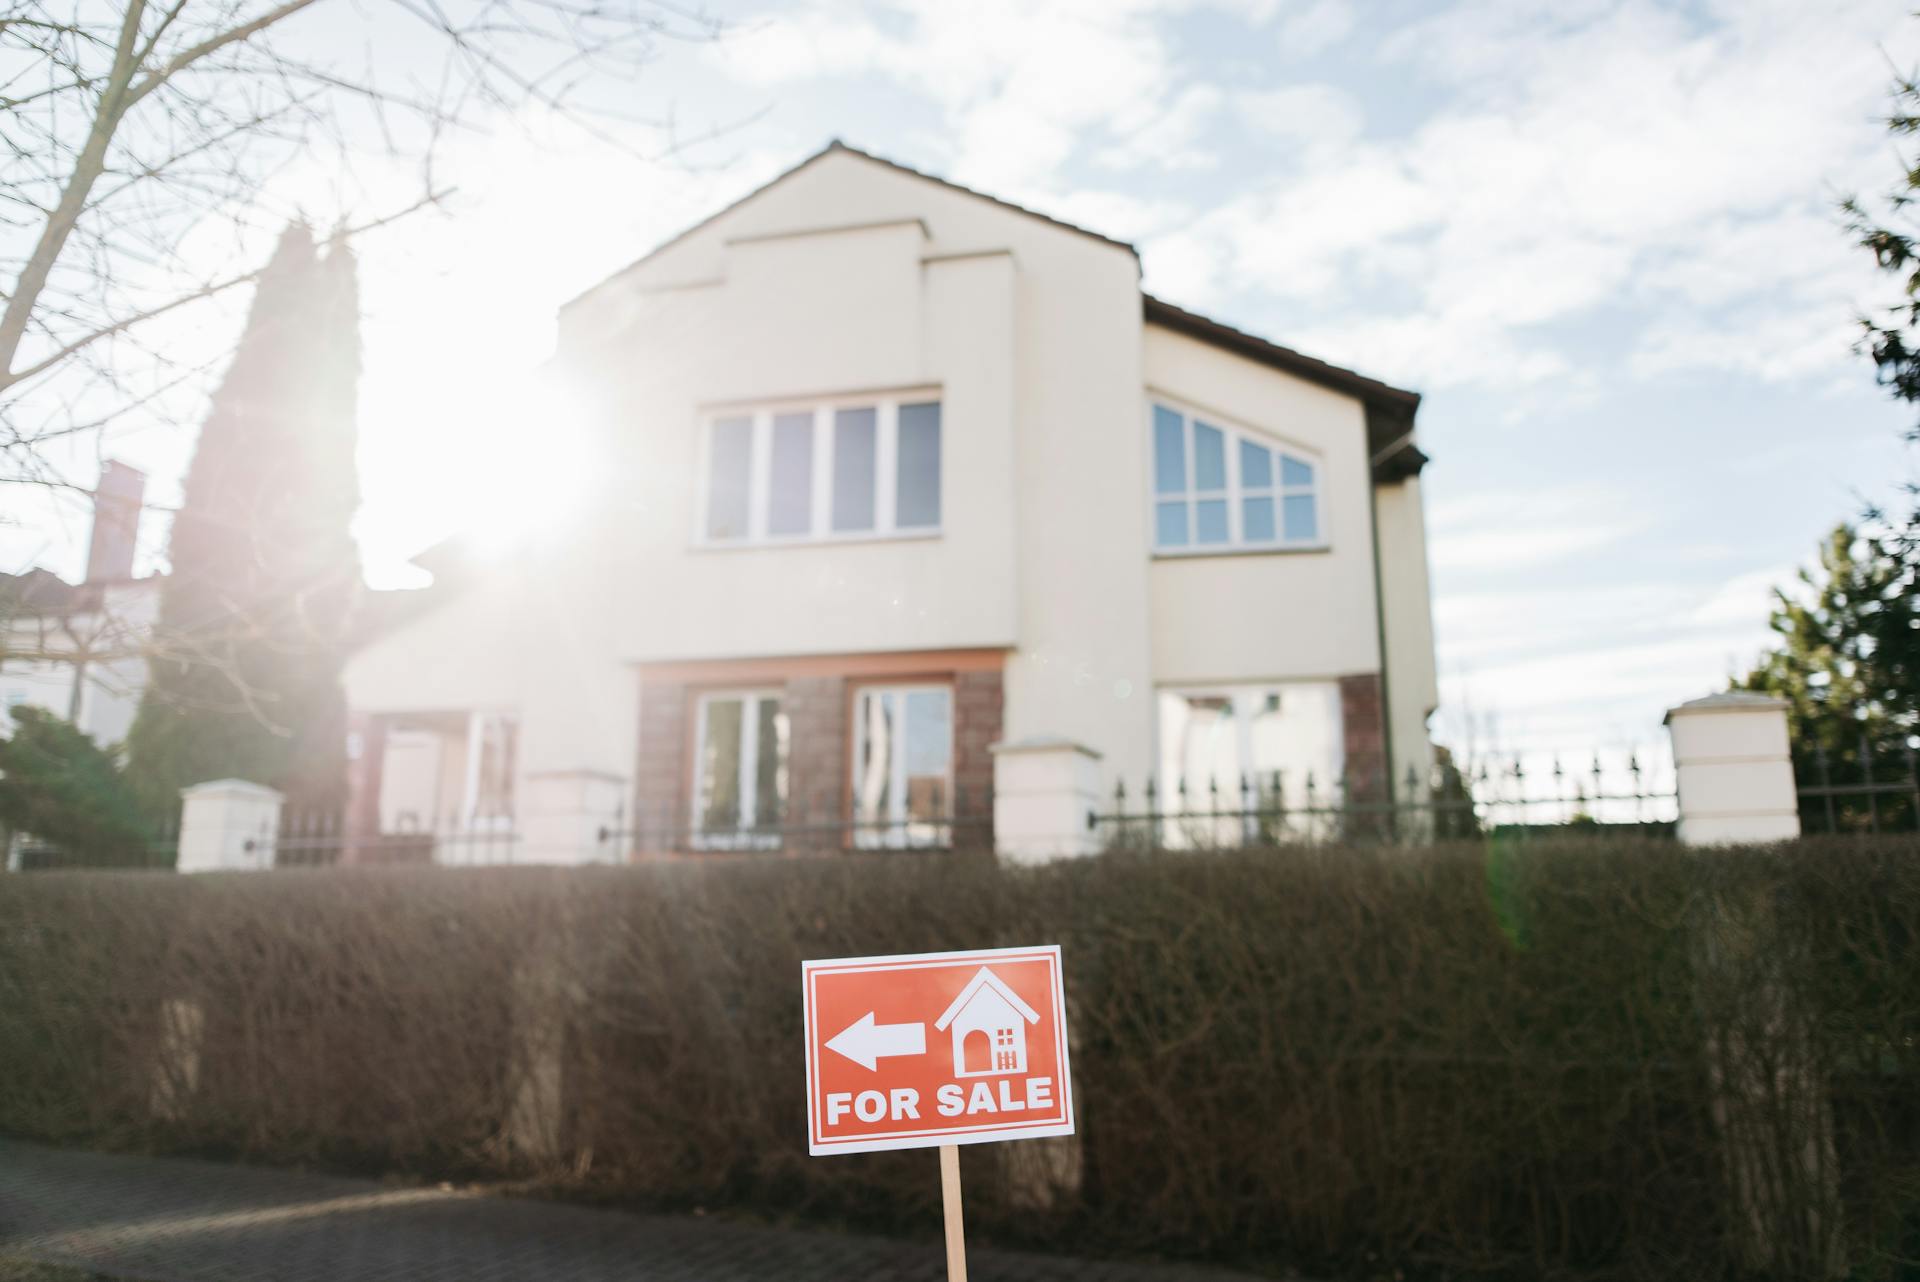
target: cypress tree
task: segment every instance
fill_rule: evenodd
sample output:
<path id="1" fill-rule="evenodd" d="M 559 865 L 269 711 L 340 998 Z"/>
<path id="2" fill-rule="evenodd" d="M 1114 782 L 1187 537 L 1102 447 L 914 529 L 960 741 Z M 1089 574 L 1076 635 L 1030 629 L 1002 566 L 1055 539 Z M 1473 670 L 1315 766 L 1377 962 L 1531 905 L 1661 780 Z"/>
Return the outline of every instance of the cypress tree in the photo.
<path id="1" fill-rule="evenodd" d="M 233 362 L 213 397 L 185 482 L 183 503 L 169 534 L 170 571 L 161 591 L 151 676 L 128 740 L 128 773 L 146 809 L 159 818 L 177 814 L 179 788 L 216 778 L 239 777 L 283 790 L 290 810 L 336 814 L 346 800 L 345 709 L 340 673 L 362 573 L 349 527 L 359 501 L 355 462 L 355 409 L 359 371 L 357 276 L 352 252 L 338 239 L 322 255 L 305 225 L 287 229 L 261 276 Z"/>

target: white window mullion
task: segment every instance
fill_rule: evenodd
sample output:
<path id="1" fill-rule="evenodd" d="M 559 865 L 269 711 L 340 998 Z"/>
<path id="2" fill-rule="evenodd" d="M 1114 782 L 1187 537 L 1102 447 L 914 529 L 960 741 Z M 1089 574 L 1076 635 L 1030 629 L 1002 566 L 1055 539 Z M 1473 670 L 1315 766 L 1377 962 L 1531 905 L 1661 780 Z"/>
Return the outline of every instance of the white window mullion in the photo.
<path id="1" fill-rule="evenodd" d="M 1196 548 L 1198 544 L 1198 481 L 1197 477 L 1194 422 L 1192 416 L 1182 413 L 1182 441 L 1185 459 L 1185 501 L 1187 548 Z"/>
<path id="2" fill-rule="evenodd" d="M 740 759 L 738 766 L 739 827 L 742 832 L 750 832 L 755 825 L 757 814 L 757 769 L 760 696 L 745 696 L 740 699 L 742 721 L 740 737 Z"/>
<path id="3" fill-rule="evenodd" d="M 895 731 L 890 740 L 889 784 L 890 812 L 888 817 L 893 824 L 901 829 L 903 837 L 908 813 L 906 793 L 907 787 L 907 745 L 910 733 L 906 721 L 909 701 L 904 690 L 893 690 L 886 695 L 892 706 Z"/>
<path id="4" fill-rule="evenodd" d="M 748 514 L 748 540 L 755 542 L 763 541 L 767 535 L 771 480 L 771 414 L 763 412 L 753 415 L 749 460 Z"/>
<path id="5" fill-rule="evenodd" d="M 814 538 L 823 537 L 831 528 L 830 506 L 832 497 L 833 423 L 832 411 L 824 406 L 814 409 L 812 484 L 809 535 Z"/>
<path id="6" fill-rule="evenodd" d="M 468 715 L 467 752 L 461 820 L 462 827 L 472 827 L 475 818 L 478 798 L 479 776 L 485 729 L 486 714 L 475 710 Z"/>
<path id="7" fill-rule="evenodd" d="M 896 402 L 886 401 L 876 406 L 876 451 L 875 458 L 876 478 L 875 533 L 887 533 L 895 530 L 897 505 L 897 487 L 898 407 Z"/>
<path id="8" fill-rule="evenodd" d="M 1236 434 L 1222 430 L 1225 477 L 1225 496 L 1228 512 L 1228 531 L 1227 546 L 1232 547 L 1242 546 L 1243 541 L 1239 496 L 1240 492 L 1240 460 L 1239 439 Z"/>

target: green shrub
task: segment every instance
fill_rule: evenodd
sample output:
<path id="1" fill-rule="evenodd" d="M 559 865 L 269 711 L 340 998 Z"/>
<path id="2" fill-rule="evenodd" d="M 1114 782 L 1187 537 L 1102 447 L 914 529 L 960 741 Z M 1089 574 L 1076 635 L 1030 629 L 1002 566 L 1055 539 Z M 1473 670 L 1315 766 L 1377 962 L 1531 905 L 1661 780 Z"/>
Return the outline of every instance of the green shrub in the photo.
<path id="1" fill-rule="evenodd" d="M 1803 1273 L 1836 1240 L 1857 1277 L 1892 1276 L 1912 1253 L 1920 1189 L 1920 847 L 1910 838 L 1721 851 L 1591 839 L 1409 851 L 1326 849 L 1114 856 L 1023 871 L 983 860 L 858 857 L 569 870 L 338 870 L 180 879 L 146 874 L 43 874 L 0 882 L 0 1130 L 49 1140 L 439 1176 L 515 1176 L 555 1193 L 642 1206 L 721 1207 L 924 1235 L 939 1224 L 936 1164 L 927 1152 L 807 1157 L 798 975 L 804 958 L 1054 942 L 1064 949 L 1080 1134 L 1074 1139 L 964 1149 L 970 1232 L 1003 1241 L 1087 1252 L 1156 1252 L 1318 1272 L 1657 1277 Z M 563 1107 L 549 1145 L 526 1142 L 528 1104 L 556 1090 Z M 1817 1228 L 1755 1245 L 1754 1216 Z M 1738 1192 L 1736 1168 L 1758 1161 L 1772 1171 L 1762 1192 Z"/>
<path id="2" fill-rule="evenodd" d="M 154 837 L 123 780 L 114 753 L 98 745 L 74 725 L 42 709 L 24 705 L 13 710 L 14 734 L 0 742 L 0 829 L 29 834 L 59 850 L 86 852 L 85 861 L 93 865 L 140 866 L 150 861 Z"/>

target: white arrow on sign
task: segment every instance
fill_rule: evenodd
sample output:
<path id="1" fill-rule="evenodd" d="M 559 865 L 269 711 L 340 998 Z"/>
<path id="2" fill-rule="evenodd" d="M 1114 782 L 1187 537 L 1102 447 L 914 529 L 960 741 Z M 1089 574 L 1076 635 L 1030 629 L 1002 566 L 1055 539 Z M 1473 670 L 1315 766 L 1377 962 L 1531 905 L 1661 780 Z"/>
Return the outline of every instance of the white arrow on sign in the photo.
<path id="1" fill-rule="evenodd" d="M 876 1071 L 878 1059 L 885 1057 L 924 1054 L 925 1050 L 925 1023 L 876 1024 L 874 1012 L 870 1011 L 825 1044 L 828 1048 L 872 1071 Z"/>

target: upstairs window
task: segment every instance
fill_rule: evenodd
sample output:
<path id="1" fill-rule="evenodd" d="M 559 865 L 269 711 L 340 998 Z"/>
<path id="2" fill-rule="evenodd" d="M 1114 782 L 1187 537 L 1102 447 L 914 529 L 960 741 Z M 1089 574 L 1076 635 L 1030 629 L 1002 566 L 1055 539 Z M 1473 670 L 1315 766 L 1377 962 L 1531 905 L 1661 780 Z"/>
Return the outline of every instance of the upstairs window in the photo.
<path id="1" fill-rule="evenodd" d="M 1153 405 L 1153 548 L 1162 553 L 1187 553 L 1225 550 L 1323 546 L 1324 540 L 1317 493 L 1318 465 L 1304 456 L 1288 452 L 1260 438 L 1223 427 L 1161 404 Z"/>
<path id="2" fill-rule="evenodd" d="M 941 404 L 933 399 L 875 401 L 726 413 L 709 419 L 707 431 L 707 482 L 701 535 L 708 544 L 765 543 L 938 533 L 942 517 Z"/>

